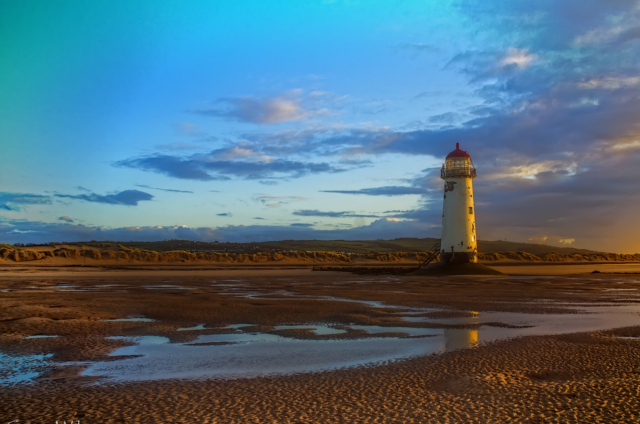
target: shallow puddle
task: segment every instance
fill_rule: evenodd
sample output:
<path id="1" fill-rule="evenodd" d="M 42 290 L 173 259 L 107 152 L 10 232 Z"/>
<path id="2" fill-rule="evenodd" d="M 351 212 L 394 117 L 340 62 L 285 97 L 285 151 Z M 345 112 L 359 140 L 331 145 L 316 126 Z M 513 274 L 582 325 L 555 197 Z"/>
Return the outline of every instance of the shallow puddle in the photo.
<path id="1" fill-rule="evenodd" d="M 50 365 L 48 359 L 54 355 L 50 354 L 26 355 L 16 356 L 0 353 L 0 385 L 10 385 L 18 383 L 26 383 L 37 377 Z"/>
<path id="2" fill-rule="evenodd" d="M 23 336 L 23 339 L 31 339 L 48 338 L 54 338 L 61 337 L 58 335 L 33 335 L 29 336 Z"/>
<path id="3" fill-rule="evenodd" d="M 309 329 L 313 331 L 317 335 L 326 335 L 343 334 L 347 332 L 347 330 L 341 329 L 332 328 L 325 324 L 318 324 L 316 325 L 285 325 L 275 326 L 276 330 L 299 329 Z"/>
<path id="4" fill-rule="evenodd" d="M 69 289 L 78 287 L 80 286 L 72 285 L 61 285 L 57 286 L 32 286 L 22 287 L 25 289 Z"/>
<path id="5" fill-rule="evenodd" d="M 373 335 L 385 333 L 403 333 L 409 336 L 413 336 L 414 337 L 419 336 L 442 335 L 443 331 L 440 329 L 423 328 L 405 327 L 398 326 L 392 327 L 369 325 L 350 325 L 351 328 L 358 330 L 362 330 L 367 332 Z"/>
<path id="6" fill-rule="evenodd" d="M 175 285 L 148 285 L 146 286 L 142 286 L 143 288 L 155 290 L 166 289 L 191 290 L 196 289 L 193 287 L 187 287 Z"/>
<path id="7" fill-rule="evenodd" d="M 150 322 L 154 322 L 155 320 L 150 318 L 140 317 L 130 317 L 126 318 L 111 319 L 103 320 L 99 320 L 102 322 Z"/>
<path id="8" fill-rule="evenodd" d="M 178 330 L 176 331 L 190 331 L 201 330 L 205 330 L 204 325 L 206 324 L 200 324 L 193 327 L 183 328 L 176 329 Z"/>
<path id="9" fill-rule="evenodd" d="M 223 328 L 228 329 L 232 329 L 237 330 L 243 327 L 259 325 L 257 324 L 233 324 Z"/>

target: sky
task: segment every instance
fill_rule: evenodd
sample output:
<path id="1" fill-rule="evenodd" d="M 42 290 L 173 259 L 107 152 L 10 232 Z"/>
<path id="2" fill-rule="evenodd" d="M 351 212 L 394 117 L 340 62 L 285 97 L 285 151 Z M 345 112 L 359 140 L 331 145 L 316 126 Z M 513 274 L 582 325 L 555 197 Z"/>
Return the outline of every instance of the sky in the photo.
<path id="1" fill-rule="evenodd" d="M 640 253 L 640 136 L 640 2 L 633 0 L 531 0 L 381 1 L 376 0 L 242 1 L 81 1 L 6 1 L 0 1 L 0 243 L 35 243 L 57 241 L 182 239 L 241 242 L 292 239 L 390 239 L 402 237 L 439 237 L 442 211 L 442 185 L 438 169 L 457 142 L 471 155 L 478 175 L 474 182 L 479 239 L 539 243 L 621 253 Z"/>

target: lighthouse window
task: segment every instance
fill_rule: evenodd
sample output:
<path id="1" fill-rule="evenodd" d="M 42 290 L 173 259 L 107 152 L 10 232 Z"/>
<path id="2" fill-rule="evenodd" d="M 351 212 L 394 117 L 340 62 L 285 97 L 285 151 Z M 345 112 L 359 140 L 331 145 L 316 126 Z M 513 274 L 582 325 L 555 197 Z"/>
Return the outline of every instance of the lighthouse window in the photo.
<path id="1" fill-rule="evenodd" d="M 473 207 L 469 207 L 469 214 L 473 215 Z"/>

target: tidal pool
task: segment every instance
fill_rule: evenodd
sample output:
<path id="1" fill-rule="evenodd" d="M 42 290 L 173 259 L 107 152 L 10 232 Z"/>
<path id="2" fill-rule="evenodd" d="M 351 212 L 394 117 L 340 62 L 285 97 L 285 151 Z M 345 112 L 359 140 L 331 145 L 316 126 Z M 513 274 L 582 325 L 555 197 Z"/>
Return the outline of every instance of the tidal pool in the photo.
<path id="1" fill-rule="evenodd" d="M 137 344 L 116 349 L 111 356 L 143 355 L 122 360 L 93 363 L 84 371 L 84 375 L 105 377 L 109 380 L 132 381 L 184 378 L 238 378 L 321 371 L 377 363 L 471 347 L 497 340 L 530 335 L 548 335 L 601 330 L 627 326 L 640 325 L 640 305 L 580 307 L 583 313 L 569 314 L 536 314 L 497 312 L 480 312 L 472 317 L 441 318 L 411 317 L 414 323 L 419 319 L 428 324 L 467 326 L 474 324 L 473 328 L 450 327 L 446 328 L 387 327 L 383 326 L 350 325 L 351 328 L 367 331 L 373 337 L 354 339 L 304 340 L 265 333 L 246 333 L 239 331 L 232 334 L 203 335 L 188 343 L 170 343 L 168 337 L 144 336 L 132 339 Z M 276 327 L 281 328 L 308 328 L 337 330 L 325 325 L 302 324 Z M 405 333 L 406 337 L 374 337 L 381 333 Z M 251 324 L 237 324 L 226 328 L 238 329 Z"/>
<path id="2" fill-rule="evenodd" d="M 423 354 L 425 350 L 438 350 L 444 347 L 441 340 L 396 338 L 392 344 L 387 339 L 323 340 L 302 340 L 261 333 L 251 334 L 241 334 L 200 336 L 196 342 L 173 344 L 166 338 L 162 344 L 157 344 L 157 338 L 150 340 L 145 336 L 136 339 L 137 345 L 119 348 L 111 355 L 145 355 L 140 357 L 116 361 L 95 363 L 82 374 L 90 376 L 104 376 L 116 380 L 136 381 L 175 378 L 236 378 L 320 371 L 381 362 Z M 194 343 L 232 343 L 212 345 L 194 345 Z"/>

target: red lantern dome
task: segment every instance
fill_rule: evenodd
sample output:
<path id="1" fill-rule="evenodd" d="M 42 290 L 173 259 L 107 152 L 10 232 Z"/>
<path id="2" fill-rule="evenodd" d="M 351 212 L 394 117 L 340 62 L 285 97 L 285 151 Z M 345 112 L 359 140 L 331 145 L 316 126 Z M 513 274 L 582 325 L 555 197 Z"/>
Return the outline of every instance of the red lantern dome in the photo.
<path id="1" fill-rule="evenodd" d="M 446 159 L 463 157 L 470 158 L 470 157 L 467 153 L 467 152 L 460 149 L 460 144 L 456 142 L 456 149 L 447 155 Z"/>

